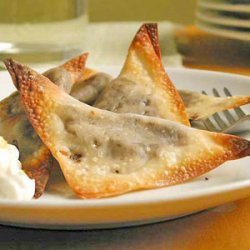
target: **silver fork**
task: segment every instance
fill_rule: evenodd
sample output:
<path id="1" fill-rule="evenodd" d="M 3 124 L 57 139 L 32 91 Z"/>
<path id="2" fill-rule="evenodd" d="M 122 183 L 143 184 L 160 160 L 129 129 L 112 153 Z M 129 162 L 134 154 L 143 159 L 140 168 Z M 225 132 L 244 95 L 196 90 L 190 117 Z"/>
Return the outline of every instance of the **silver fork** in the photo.
<path id="1" fill-rule="evenodd" d="M 247 115 L 240 107 L 232 110 L 231 112 L 227 110 L 223 111 L 219 113 L 216 113 L 209 118 L 203 119 L 202 122 L 206 129 L 210 131 L 221 132 L 234 133 L 238 133 L 250 130 L 250 115 Z M 223 89 L 226 96 L 232 96 L 231 92 L 225 87 L 224 89 Z M 214 88 L 213 87 L 213 92 L 214 96 L 219 97 L 220 97 L 219 91 Z M 202 93 L 207 95 L 206 91 L 202 91 Z"/>

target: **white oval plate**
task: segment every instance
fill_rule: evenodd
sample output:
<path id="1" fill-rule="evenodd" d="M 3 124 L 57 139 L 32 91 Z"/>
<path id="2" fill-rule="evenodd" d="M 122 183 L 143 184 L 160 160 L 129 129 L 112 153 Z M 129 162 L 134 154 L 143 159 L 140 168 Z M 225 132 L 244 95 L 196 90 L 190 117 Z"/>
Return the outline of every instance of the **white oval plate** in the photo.
<path id="1" fill-rule="evenodd" d="M 217 1 L 209 0 L 200 0 L 197 5 L 205 9 L 219 10 L 224 11 L 235 12 L 246 13 L 250 13 L 250 5 L 248 4 L 236 4 L 228 3 L 225 1 L 221 1 L 215 0 Z"/>
<path id="2" fill-rule="evenodd" d="M 229 28 L 225 26 L 221 26 L 212 24 L 208 22 L 206 22 L 202 20 L 197 20 L 199 21 L 196 21 L 197 26 L 202 30 L 212 34 L 228 38 L 240 40 L 249 42 L 250 40 L 250 30 L 248 31 L 238 30 L 237 28 L 233 29 Z"/>
<path id="3" fill-rule="evenodd" d="M 226 17 L 222 15 L 220 15 L 220 12 L 207 11 L 202 9 L 199 9 L 196 15 L 197 18 L 202 21 L 206 21 L 205 22 L 217 25 L 221 25 L 236 28 L 250 28 L 250 13 L 249 16 L 249 20 L 247 19 L 243 19 L 231 17 Z"/>
<path id="4" fill-rule="evenodd" d="M 59 171 L 55 171 L 51 179 L 46 192 L 40 199 L 23 202 L 0 200 L 0 222 L 3 224 L 37 228 L 64 229 L 79 229 L 108 228 L 144 224 L 159 221 L 167 220 L 209 208 L 228 202 L 246 197 L 250 195 L 250 157 L 239 160 L 228 162 L 216 169 L 204 175 L 189 182 L 171 187 L 135 192 L 111 198 L 86 200 L 81 200 L 74 196 L 65 183 Z M 210 94 L 213 87 L 222 90 L 224 86 L 229 88 L 233 94 L 250 94 L 250 78 L 236 75 L 195 70 L 181 69 L 167 69 L 168 73 L 178 88 L 194 90 L 198 91 L 205 90 Z M 1 72 L 0 77 L 1 86 L 0 99 L 9 94 L 13 89 L 10 78 L 6 72 Z M 103 68 L 106 72 L 116 76 L 120 70 L 116 67 L 111 67 L 107 68 Z M 250 113 L 250 105 L 244 107 L 245 112 Z"/>

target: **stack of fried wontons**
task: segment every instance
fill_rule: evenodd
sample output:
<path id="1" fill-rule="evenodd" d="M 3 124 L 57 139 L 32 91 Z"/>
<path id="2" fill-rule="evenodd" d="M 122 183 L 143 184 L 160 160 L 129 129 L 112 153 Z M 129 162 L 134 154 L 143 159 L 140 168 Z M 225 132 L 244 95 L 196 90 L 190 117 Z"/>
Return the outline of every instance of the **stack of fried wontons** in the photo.
<path id="1" fill-rule="evenodd" d="M 84 54 L 71 60 L 60 66 L 50 70 L 41 75 L 28 67 L 9 59 L 4 62 L 18 91 L 0 102 L 0 134 L 10 143 L 14 144 L 18 147 L 23 168 L 28 175 L 36 180 L 36 199 L 44 192 L 54 160 L 58 162 L 68 184 L 77 195 L 82 198 L 97 198 L 117 195 L 135 190 L 161 187 L 181 183 L 203 174 L 217 167 L 226 161 L 236 159 L 250 155 L 250 142 L 242 138 L 226 134 L 214 133 L 196 129 L 190 127 L 190 120 L 204 118 L 218 111 L 236 107 L 250 102 L 250 97 L 215 98 L 188 91 L 178 91 L 168 76 L 161 61 L 161 55 L 158 38 L 157 24 L 144 24 L 136 34 L 130 46 L 126 60 L 119 76 L 114 79 L 110 75 L 87 68 L 85 64 L 88 54 Z"/>

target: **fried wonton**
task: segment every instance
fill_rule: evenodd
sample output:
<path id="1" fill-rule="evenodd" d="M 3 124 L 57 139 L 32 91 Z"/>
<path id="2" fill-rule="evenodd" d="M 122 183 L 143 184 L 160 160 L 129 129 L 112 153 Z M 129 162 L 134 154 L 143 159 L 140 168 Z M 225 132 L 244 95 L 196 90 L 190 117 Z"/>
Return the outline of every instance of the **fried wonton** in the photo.
<path id="1" fill-rule="evenodd" d="M 95 107 L 119 113 L 132 113 L 163 118 L 179 122 L 189 126 L 189 122 L 182 99 L 168 76 L 161 61 L 161 58 L 159 46 L 157 24 L 144 24 L 139 30 L 133 40 L 128 52 L 127 58 L 119 76 L 108 84 L 94 104 Z"/>
<path id="2" fill-rule="evenodd" d="M 51 81 L 65 91 L 65 92 L 70 93 L 71 90 L 74 85 L 74 84 L 86 79 L 89 75 L 89 70 L 85 68 L 86 58 L 87 60 L 88 54 L 89 53 L 85 53 L 81 55 L 73 58 L 62 65 L 58 67 L 53 68 L 43 73 L 43 75 L 50 79 Z"/>
<path id="3" fill-rule="evenodd" d="M 107 87 L 110 82 L 113 84 L 111 76 L 105 73 L 96 71 L 91 69 L 85 69 L 84 74 L 85 78 L 81 81 L 74 84 L 70 93 L 72 96 L 80 101 L 90 105 L 94 105 L 95 107 L 106 108 L 109 110 L 116 110 L 116 112 L 131 112 L 131 103 L 126 101 L 130 98 L 129 96 L 123 100 L 124 104 L 122 108 L 121 105 L 122 100 L 119 100 L 117 109 L 117 98 L 110 98 L 118 93 L 119 96 L 120 89 L 116 85 Z M 239 107 L 250 103 L 250 96 L 239 96 L 217 97 L 205 95 L 200 93 L 188 90 L 177 90 L 183 100 L 186 112 L 188 116 L 189 120 L 197 120 L 209 117 L 215 113 L 218 112 Z M 133 104 L 135 106 L 138 104 L 138 106 L 133 108 L 134 111 L 140 111 L 137 113 L 142 114 L 145 109 L 145 106 L 138 102 Z M 106 88 L 105 92 L 102 91 Z"/>
<path id="4" fill-rule="evenodd" d="M 250 103 L 250 96 L 241 96 L 221 97 L 217 97 L 205 95 L 200 93 L 187 90 L 179 90 L 179 92 L 184 102 L 186 109 L 186 111 L 191 121 L 192 120 L 197 120 L 209 117 L 210 116 L 217 112 L 223 111 L 228 109 L 232 109 L 246 104 Z"/>
<path id="5" fill-rule="evenodd" d="M 80 101 L 90 105 L 93 105 L 98 97 L 102 92 L 105 87 L 111 82 L 112 78 L 111 76 L 105 73 L 101 72 L 94 71 L 90 69 L 86 69 L 84 72 L 85 79 L 84 79 L 79 82 L 75 83 L 71 90 L 70 95 Z"/>
<path id="6" fill-rule="evenodd" d="M 95 198 L 112 196 L 135 190 L 161 187 L 184 182 L 211 170 L 226 161 L 236 159 L 250 155 L 250 142 L 242 138 L 232 135 L 215 133 L 194 129 L 179 123 L 168 120 L 147 116 L 132 114 L 119 114 L 95 108 L 80 102 L 62 91 L 45 77 L 37 73 L 26 66 L 12 62 L 9 66 L 9 71 L 14 74 L 19 88 L 21 98 L 30 121 L 38 134 L 57 160 L 69 185 L 80 198 Z"/>
<path id="7" fill-rule="evenodd" d="M 35 180 L 36 185 L 35 198 L 38 198 L 43 193 L 49 177 L 52 165 L 52 157 L 49 150 L 47 148 L 42 142 L 27 118 L 20 99 L 19 93 L 16 92 L 11 95 L 0 102 L 0 135 L 4 137 L 9 143 L 16 145 L 20 152 L 20 160 L 22 164 L 22 167 L 29 177 Z M 45 75 L 49 77 L 52 82 L 57 84 L 61 88 L 69 92 L 75 81 L 81 80 L 87 55 L 88 54 L 84 54 L 75 58 L 74 58 L 62 65 L 49 71 L 45 72 Z M 11 68 L 11 62 L 9 61 L 6 66 Z M 15 83 L 16 83 L 14 74 L 11 75 Z"/>

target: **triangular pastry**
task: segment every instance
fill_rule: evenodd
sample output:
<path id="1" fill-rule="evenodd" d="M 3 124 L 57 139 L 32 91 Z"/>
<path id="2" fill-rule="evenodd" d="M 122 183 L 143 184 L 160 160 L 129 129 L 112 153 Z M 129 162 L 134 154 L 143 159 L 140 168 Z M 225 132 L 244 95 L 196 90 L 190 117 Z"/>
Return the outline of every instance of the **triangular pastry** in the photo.
<path id="1" fill-rule="evenodd" d="M 182 123 L 186 125 L 190 125 L 189 122 L 182 99 L 168 76 L 161 61 L 158 37 L 157 26 L 156 24 L 144 24 L 139 30 L 133 40 L 128 52 L 127 58 L 119 76 L 107 85 L 100 96 L 97 99 L 94 106 L 103 109 L 119 113 L 132 113 L 163 118 Z"/>
<path id="2" fill-rule="evenodd" d="M 129 97 L 125 100 L 119 100 L 119 105 L 117 105 L 117 98 L 110 98 L 117 92 L 119 96 L 120 89 L 113 87 L 117 85 L 107 87 L 110 82 L 113 84 L 111 76 L 105 73 L 86 68 L 83 75 L 85 78 L 81 81 L 74 84 L 70 93 L 74 97 L 80 101 L 97 107 L 104 108 L 115 111 L 131 112 L 131 103 L 128 101 Z M 250 103 L 250 96 L 240 96 L 216 97 L 202 94 L 194 91 L 186 90 L 182 90 L 178 89 L 178 92 L 183 100 L 186 112 L 190 120 L 197 120 L 209 117 L 215 113 L 218 112 L 239 107 Z M 138 107 L 133 109 L 141 114 L 145 111 L 145 106 L 137 102 Z M 121 102 L 124 102 L 122 109 L 121 107 Z M 103 94 L 102 93 L 105 88 L 107 88 Z"/>
<path id="3" fill-rule="evenodd" d="M 95 198 L 111 196 L 141 189 L 157 188 L 184 182 L 213 169 L 226 161 L 235 159 L 250 155 L 250 142 L 242 138 L 232 135 L 215 133 L 194 129 L 172 121 L 153 117 L 133 114 L 119 114 L 95 108 L 78 101 L 61 90 L 46 78 L 25 66 L 12 62 L 9 69 L 16 77 L 22 101 L 30 121 L 38 134 L 57 160 L 69 185 L 80 198 Z"/>
<path id="4" fill-rule="evenodd" d="M 190 120 L 197 120 L 201 119 L 206 118 L 214 114 L 214 113 L 230 109 L 233 109 L 246 104 L 250 103 L 250 96 L 243 96 L 221 97 L 217 97 L 205 95 L 200 93 L 187 90 L 179 90 L 179 92 L 184 102 L 187 114 L 188 114 Z"/>
<path id="5" fill-rule="evenodd" d="M 4 137 L 8 142 L 17 146 L 20 152 L 20 161 L 21 161 L 23 170 L 27 173 L 30 178 L 35 179 L 36 187 L 35 197 L 38 198 L 43 193 L 49 177 L 52 165 L 52 158 L 50 152 L 40 139 L 27 118 L 20 100 L 19 92 L 14 92 L 14 93 L 0 102 L 0 135 Z M 70 90 L 74 82 L 82 79 L 83 72 L 87 54 L 82 55 L 74 58 L 64 64 L 45 73 L 51 80 L 65 90 Z M 11 62 L 9 61 L 6 67 L 10 67 Z M 15 83 L 15 75 L 12 74 L 12 77 Z"/>
<path id="6" fill-rule="evenodd" d="M 62 65 L 58 67 L 53 68 L 43 73 L 43 75 L 50 79 L 53 83 L 57 85 L 66 92 L 69 93 L 74 85 L 76 83 L 85 79 L 86 75 L 88 75 L 85 65 L 88 55 L 88 53 L 85 53 L 81 55 L 73 58 Z"/>
<path id="7" fill-rule="evenodd" d="M 197 120 L 209 117 L 215 113 L 218 112 L 239 107 L 250 103 L 250 96 L 239 96 L 217 97 L 202 94 L 194 91 L 186 90 L 181 90 L 177 89 L 184 103 L 186 112 L 190 120 Z M 112 83 L 112 77 L 105 73 L 92 70 L 88 69 L 88 71 L 93 71 L 91 77 L 88 77 L 80 82 L 77 82 L 73 87 L 70 95 L 80 101 L 96 107 L 105 108 L 109 110 L 116 110 L 115 106 L 116 102 L 116 97 L 114 100 L 109 94 L 121 91 L 119 89 L 115 89 L 111 87 L 107 87 L 110 82 Z M 124 101 L 123 112 L 131 112 L 131 105 L 127 102 Z M 137 111 L 141 111 L 145 110 L 145 105 L 141 106 L 138 102 L 139 106 L 133 110 Z M 107 88 L 104 95 L 102 93 L 105 88 Z M 118 112 L 121 108 L 121 104 L 118 108 Z M 98 102 L 96 101 L 98 98 Z"/>
<path id="8" fill-rule="evenodd" d="M 90 69 L 86 68 L 84 72 L 85 79 L 82 80 L 74 84 L 70 93 L 71 96 L 82 102 L 86 103 L 90 105 L 93 105 L 98 97 L 106 86 L 111 82 L 112 78 L 111 76 L 105 73 L 101 72 L 94 71 Z"/>

